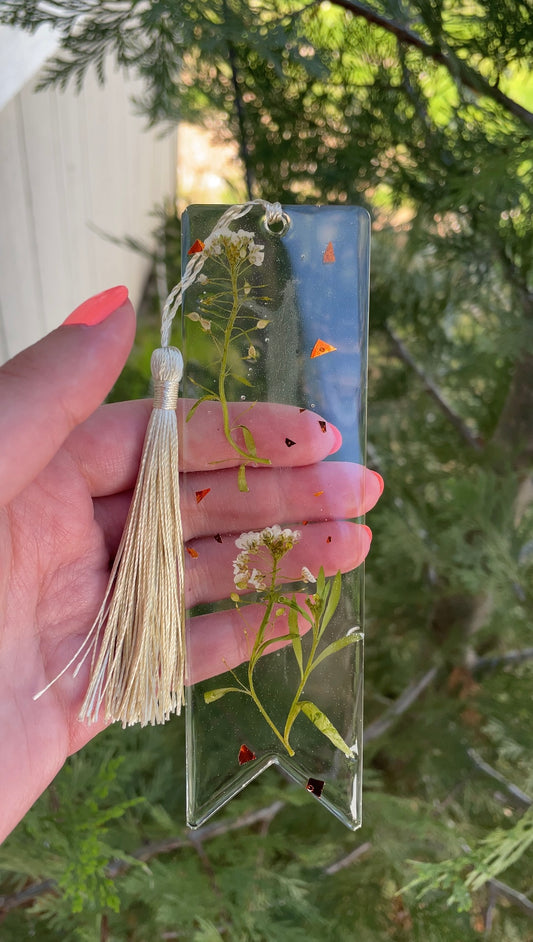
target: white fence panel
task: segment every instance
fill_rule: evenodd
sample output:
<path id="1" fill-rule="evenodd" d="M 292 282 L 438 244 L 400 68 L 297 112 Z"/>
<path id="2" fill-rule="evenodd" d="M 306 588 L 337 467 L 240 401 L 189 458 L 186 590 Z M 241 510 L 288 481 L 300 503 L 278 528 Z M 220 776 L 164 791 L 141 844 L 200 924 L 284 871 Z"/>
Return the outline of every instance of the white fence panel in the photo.
<path id="1" fill-rule="evenodd" d="M 127 284 L 134 304 L 140 300 L 150 263 L 138 254 L 103 238 L 102 232 L 118 238 L 129 236 L 150 243 L 155 221 L 152 214 L 155 207 L 175 198 L 176 134 L 161 137 L 160 132 L 146 129 L 146 121 L 136 113 L 130 99 L 141 90 L 138 84 L 109 68 L 105 86 L 100 86 L 93 75 L 89 73 L 79 94 L 69 87 L 64 93 L 54 89 L 36 94 L 30 81 L 0 111 L 0 361 L 7 358 L 59 324 L 78 303 L 97 292 L 118 283 Z"/>

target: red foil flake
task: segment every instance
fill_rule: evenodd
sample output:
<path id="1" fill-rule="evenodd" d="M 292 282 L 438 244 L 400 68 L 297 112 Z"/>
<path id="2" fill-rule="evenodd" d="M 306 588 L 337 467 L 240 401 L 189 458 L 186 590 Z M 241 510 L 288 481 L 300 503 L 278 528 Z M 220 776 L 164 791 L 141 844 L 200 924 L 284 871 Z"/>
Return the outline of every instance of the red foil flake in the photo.
<path id="1" fill-rule="evenodd" d="M 198 552 L 193 548 L 188 546 L 186 546 L 186 550 L 190 557 L 194 559 L 198 558 L 199 556 Z"/>
<path id="2" fill-rule="evenodd" d="M 332 541 L 332 537 L 330 536 L 328 536 L 326 541 L 327 543 L 331 543 Z"/>
<path id="3" fill-rule="evenodd" d="M 334 351 L 338 348 L 320 339 L 318 339 L 315 344 L 310 355 L 310 358 L 315 358 Z"/>
<path id="4" fill-rule="evenodd" d="M 201 490 L 196 491 L 195 494 L 197 504 L 199 504 L 206 496 L 210 491 L 212 489 L 208 487 Z"/>
<path id="5" fill-rule="evenodd" d="M 324 785 L 324 781 L 313 778 L 309 778 L 305 786 L 307 790 L 313 794 L 318 798 L 320 798 L 323 790 Z"/>
<path id="6" fill-rule="evenodd" d="M 332 242 L 330 241 L 327 246 L 324 252 L 323 257 L 323 263 L 328 264 L 335 263 L 336 259 Z"/>
<path id="7" fill-rule="evenodd" d="M 239 751 L 238 759 L 239 765 L 243 765 L 248 762 L 256 759 L 256 755 L 244 744 L 242 744 Z"/>
<path id="8" fill-rule="evenodd" d="M 327 432 L 327 425 L 326 421 L 322 420 L 318 420 L 318 423 L 322 432 L 325 433 Z"/>
<path id="9" fill-rule="evenodd" d="M 188 251 L 187 255 L 193 255 L 202 252 L 206 245 L 200 239 L 196 239 L 195 241 Z"/>

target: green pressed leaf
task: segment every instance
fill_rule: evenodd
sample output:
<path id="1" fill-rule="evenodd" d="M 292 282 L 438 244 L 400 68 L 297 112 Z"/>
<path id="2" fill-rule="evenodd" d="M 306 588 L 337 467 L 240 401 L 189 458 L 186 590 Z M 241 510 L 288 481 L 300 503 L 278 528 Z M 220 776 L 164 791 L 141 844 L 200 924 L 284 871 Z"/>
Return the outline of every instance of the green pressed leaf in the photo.
<path id="1" fill-rule="evenodd" d="M 310 701 L 300 701 L 299 708 L 316 727 L 324 735 L 332 742 L 334 746 L 344 753 L 349 758 L 353 758 L 353 754 L 350 748 L 328 718 L 315 704 Z"/>
<path id="2" fill-rule="evenodd" d="M 266 640 L 258 647 L 253 659 L 253 664 L 263 655 L 267 648 L 275 643 L 293 640 L 289 634 L 285 634 L 287 635 L 273 637 Z M 250 658 L 250 662 L 252 663 L 252 658 Z"/>
<path id="3" fill-rule="evenodd" d="M 247 691 L 239 687 L 225 687 L 223 688 L 218 688 L 204 692 L 204 699 L 205 703 L 211 703 L 217 701 L 230 692 L 247 693 Z"/>
<path id="4" fill-rule="evenodd" d="M 320 567 L 317 578 L 317 582 L 316 587 L 318 596 L 322 598 L 323 596 L 326 585 L 325 579 L 325 575 L 323 567 Z"/>
<path id="5" fill-rule="evenodd" d="M 297 661 L 300 673 L 300 676 L 303 676 L 303 664 L 301 638 L 300 638 L 298 618 L 298 613 L 296 609 L 291 607 L 288 614 L 288 620 L 289 632 L 293 650 Z"/>
<path id="6" fill-rule="evenodd" d="M 238 472 L 238 488 L 240 492 L 248 492 L 249 489 L 247 485 L 246 476 L 246 464 L 240 464 Z"/>
<path id="7" fill-rule="evenodd" d="M 239 428 L 242 432 L 246 448 L 250 456 L 257 457 L 257 453 L 256 449 L 255 442 L 252 432 L 244 425 L 239 425 L 235 428 Z"/>
<path id="8" fill-rule="evenodd" d="M 206 394 L 196 401 L 191 408 L 188 413 L 186 419 L 186 423 L 191 419 L 199 405 L 206 401 L 217 401 L 219 397 L 215 394 Z"/>
<path id="9" fill-rule="evenodd" d="M 246 386 L 251 387 L 253 386 L 252 382 L 249 381 L 248 378 L 237 374 L 231 374 L 231 375 L 233 379 L 241 384 Z"/>
<path id="10" fill-rule="evenodd" d="M 321 636 L 334 614 L 340 600 L 341 588 L 341 572 L 338 571 L 332 582 L 328 600 L 323 614 L 320 621 L 319 637 Z"/>
<path id="11" fill-rule="evenodd" d="M 324 660 L 331 655 L 360 640 L 361 636 L 359 632 L 354 632 L 353 634 L 345 636 L 327 646 L 314 661 L 310 669 L 313 670 Z"/>

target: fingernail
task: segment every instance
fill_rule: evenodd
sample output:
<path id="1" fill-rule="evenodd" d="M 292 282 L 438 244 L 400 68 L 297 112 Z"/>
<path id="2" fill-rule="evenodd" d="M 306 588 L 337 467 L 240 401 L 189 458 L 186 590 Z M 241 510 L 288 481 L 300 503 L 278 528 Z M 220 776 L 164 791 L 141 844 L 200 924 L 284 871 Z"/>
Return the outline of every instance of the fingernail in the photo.
<path id="1" fill-rule="evenodd" d="M 333 444 L 328 454 L 333 454 L 339 450 L 342 444 L 342 435 L 338 428 L 331 423 L 328 423 L 328 428 L 333 434 L 334 439 Z"/>
<path id="2" fill-rule="evenodd" d="M 125 286 L 119 285 L 97 294 L 85 301 L 80 305 L 68 316 L 63 323 L 65 325 L 81 325 L 92 326 L 100 323 L 106 319 L 109 315 L 123 304 L 128 299 L 128 290 Z"/>
<path id="3" fill-rule="evenodd" d="M 361 525 L 363 524 L 359 525 L 366 531 L 367 531 L 369 538 L 370 542 L 372 539 L 372 532 L 370 528 L 366 525 Z"/>
<path id="4" fill-rule="evenodd" d="M 380 490 L 379 493 L 379 497 L 383 493 L 384 487 L 384 481 L 381 475 L 377 472 L 370 469 L 369 469 L 374 476 L 375 476 L 378 481 Z"/>

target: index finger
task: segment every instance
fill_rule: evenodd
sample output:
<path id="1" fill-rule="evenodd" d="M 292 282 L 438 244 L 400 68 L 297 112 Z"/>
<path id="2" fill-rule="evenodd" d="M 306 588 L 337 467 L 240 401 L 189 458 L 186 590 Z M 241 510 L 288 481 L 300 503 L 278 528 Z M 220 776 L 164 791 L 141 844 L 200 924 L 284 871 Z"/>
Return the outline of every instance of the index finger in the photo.
<path id="1" fill-rule="evenodd" d="M 87 482 L 93 497 L 105 496 L 127 490 L 135 484 L 146 427 L 151 410 L 151 399 L 103 405 L 81 426 L 70 435 L 66 447 Z M 273 467 L 295 467 L 317 462 L 338 450 L 342 440 L 339 430 L 316 413 L 288 405 L 258 402 L 254 403 L 228 403 L 231 428 L 238 429 L 245 425 L 253 436 L 258 457 L 268 458 Z M 238 466 L 243 460 L 228 442 L 225 435 L 222 411 L 218 403 L 202 403 L 190 421 L 185 420 L 194 401 L 181 399 L 177 409 L 180 451 L 179 460 L 181 471 L 209 471 Z"/>

